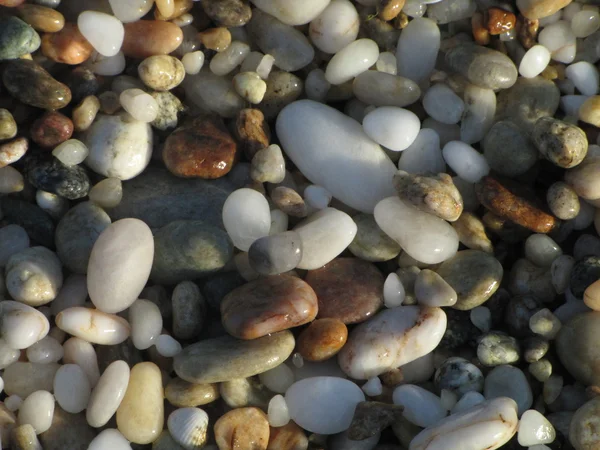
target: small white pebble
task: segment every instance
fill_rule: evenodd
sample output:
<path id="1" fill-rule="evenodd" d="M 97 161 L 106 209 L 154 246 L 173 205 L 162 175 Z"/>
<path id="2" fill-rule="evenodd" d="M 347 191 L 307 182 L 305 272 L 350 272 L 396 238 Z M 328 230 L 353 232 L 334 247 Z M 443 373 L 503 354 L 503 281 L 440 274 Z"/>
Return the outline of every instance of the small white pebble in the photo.
<path id="1" fill-rule="evenodd" d="M 464 180 L 471 183 L 475 183 L 479 181 L 490 172 L 490 168 L 485 157 L 471 146 L 461 141 L 454 140 L 449 142 L 444 146 L 442 151 L 443 157 L 447 164 Z"/>
<path id="2" fill-rule="evenodd" d="M 156 347 L 157 351 L 161 356 L 168 357 L 172 357 L 176 355 L 181 352 L 182 348 L 181 344 L 170 335 L 162 334 L 157 338 Z"/>
<path id="3" fill-rule="evenodd" d="M 384 283 L 383 291 L 384 299 L 384 305 L 388 308 L 392 308 L 396 307 L 401 306 L 405 298 L 405 289 L 399 277 L 396 273 L 392 272 L 387 277 Z"/>
<path id="4" fill-rule="evenodd" d="M 442 405 L 447 411 L 451 411 L 454 408 L 458 401 L 458 397 L 456 393 L 450 390 L 446 389 L 442 389 L 440 393 L 440 398 Z"/>
<path id="5" fill-rule="evenodd" d="M 527 447 L 535 445 L 552 443 L 556 437 L 556 433 L 551 423 L 541 414 L 537 411 L 531 409 L 524 412 L 519 423 L 518 434 L 518 441 L 521 446 Z"/>
<path id="6" fill-rule="evenodd" d="M 545 47 L 541 45 L 534 45 L 524 55 L 519 66 L 519 73 L 526 78 L 533 78 L 540 74 L 549 64 L 551 57 L 550 51 Z"/>
<path id="7" fill-rule="evenodd" d="M 66 199 L 55 194 L 41 190 L 36 190 L 36 202 L 39 207 L 55 218 L 59 218 L 63 216 L 69 209 L 69 201 Z"/>
<path id="8" fill-rule="evenodd" d="M 271 72 L 275 62 L 275 58 L 269 54 L 265 54 L 256 68 L 256 72 L 263 80 L 267 80 Z"/>
<path id="9" fill-rule="evenodd" d="M 377 71 L 391 74 L 396 76 L 397 72 L 397 62 L 396 57 L 393 53 L 389 52 L 381 52 L 376 63 L 376 67 Z"/>
<path id="10" fill-rule="evenodd" d="M 122 92 L 119 97 L 120 103 L 124 110 L 128 112 L 134 119 L 148 123 L 156 119 L 158 112 L 158 105 L 155 99 L 150 95 L 140 89 L 135 88 L 133 89 L 128 89 Z"/>
<path id="11" fill-rule="evenodd" d="M 123 194 L 122 183 L 119 178 L 109 177 L 99 182 L 93 186 L 89 193 L 90 200 L 103 208 L 112 208 L 116 206 L 121 202 Z"/>
<path id="12" fill-rule="evenodd" d="M 10 411 L 14 412 L 18 410 L 23 402 L 23 399 L 19 396 L 14 394 L 9 396 L 4 400 L 4 404 Z"/>
<path id="13" fill-rule="evenodd" d="M 257 104 L 261 102 L 266 92 L 267 86 L 265 81 L 261 79 L 259 75 L 255 72 L 241 72 L 234 76 L 233 81 L 233 86 L 238 94 L 252 104 Z"/>
<path id="14" fill-rule="evenodd" d="M 270 401 L 268 405 L 268 419 L 270 426 L 275 427 L 280 427 L 284 426 L 288 424 L 290 420 L 290 416 L 287 405 L 285 399 L 282 395 L 278 394 L 273 397 Z"/>
<path id="15" fill-rule="evenodd" d="M 547 339 L 551 340 L 556 337 L 562 326 L 560 321 L 549 309 L 545 308 L 532 315 L 529 321 L 529 327 L 533 332 L 542 336 Z"/>
<path id="16" fill-rule="evenodd" d="M 586 61 L 580 61 L 566 67 L 565 72 L 566 77 L 571 80 L 577 89 L 584 95 L 589 96 L 596 95 L 598 92 L 600 80 L 600 75 L 597 68 L 592 64 Z"/>
<path id="17" fill-rule="evenodd" d="M 381 380 L 377 377 L 371 377 L 361 388 L 366 395 L 370 397 L 373 397 L 381 395 L 383 391 L 382 384 Z"/>
<path id="18" fill-rule="evenodd" d="M 292 357 L 292 361 L 293 365 L 297 368 L 302 368 L 304 365 L 304 361 L 300 353 L 295 352 Z"/>
<path id="19" fill-rule="evenodd" d="M 482 306 L 474 308 L 470 311 L 470 319 L 473 324 L 474 325 L 483 332 L 488 332 L 491 328 L 491 312 L 488 307 Z"/>
<path id="20" fill-rule="evenodd" d="M 328 206 L 332 199 L 332 194 L 324 188 L 320 186 L 316 185 L 310 185 L 305 188 L 304 193 L 304 198 L 307 203 L 312 207 L 319 210 L 328 207 Z"/>
<path id="21" fill-rule="evenodd" d="M 182 63 L 183 63 L 186 74 L 193 75 L 198 74 L 204 65 L 205 57 L 204 53 L 201 51 L 187 52 L 182 58 Z"/>
<path id="22" fill-rule="evenodd" d="M 82 142 L 76 139 L 70 139 L 58 145 L 52 152 L 53 156 L 62 162 L 65 166 L 73 166 L 82 163 L 87 158 L 89 151 L 86 145 Z"/>

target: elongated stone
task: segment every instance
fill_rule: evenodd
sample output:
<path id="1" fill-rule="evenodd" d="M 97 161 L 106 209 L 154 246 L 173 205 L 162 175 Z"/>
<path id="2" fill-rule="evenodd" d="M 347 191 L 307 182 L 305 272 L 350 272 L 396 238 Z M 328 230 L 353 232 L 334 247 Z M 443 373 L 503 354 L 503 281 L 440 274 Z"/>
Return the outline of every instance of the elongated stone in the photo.
<path id="1" fill-rule="evenodd" d="M 333 196 L 350 206 L 363 212 L 372 213 L 377 202 L 388 196 L 393 195 L 392 177 L 395 172 L 394 165 L 381 148 L 365 134 L 360 124 L 331 107 L 309 100 L 300 100 L 285 107 L 277 118 L 276 127 L 284 151 L 307 178 L 312 182 L 327 189 Z"/>
<path id="2" fill-rule="evenodd" d="M 128 322 L 124 319 L 116 315 L 105 313 L 101 311 L 82 307 L 72 307 L 66 309 L 58 314 L 56 318 L 56 325 L 64 331 L 88 342 L 104 345 L 116 345 L 126 340 L 130 334 L 130 327 Z"/>
<path id="3" fill-rule="evenodd" d="M 398 42 L 396 54 L 397 62 L 397 74 L 412 80 L 417 83 L 427 79 L 434 69 L 440 46 L 440 41 L 441 37 L 439 28 L 433 20 L 426 18 L 416 17 L 403 29 Z"/>
<path id="4" fill-rule="evenodd" d="M 408 78 L 402 77 L 379 71 L 367 70 L 359 75 L 355 78 L 352 85 L 354 94 L 358 99 L 367 104 L 377 106 L 390 106 L 403 107 L 415 103 L 421 95 L 421 91 L 417 83 Z"/>
<path id="5" fill-rule="evenodd" d="M 86 412 L 86 417 L 88 424 L 96 428 L 104 426 L 116 412 L 123 399 L 129 383 L 130 373 L 129 365 L 125 361 L 119 360 L 110 364 L 106 369 L 98 381 L 91 394 Z"/>

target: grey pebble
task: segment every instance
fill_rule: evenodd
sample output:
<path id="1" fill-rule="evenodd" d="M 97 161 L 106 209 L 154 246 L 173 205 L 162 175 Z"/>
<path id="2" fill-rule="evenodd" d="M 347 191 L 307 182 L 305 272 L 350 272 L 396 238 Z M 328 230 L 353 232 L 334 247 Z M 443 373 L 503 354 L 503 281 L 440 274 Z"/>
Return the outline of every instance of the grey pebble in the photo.
<path id="1" fill-rule="evenodd" d="M 546 303 L 553 301 L 557 294 L 552 282 L 552 271 L 548 268 L 540 268 L 528 260 L 521 258 L 514 263 L 511 269 L 509 276 L 507 288 L 514 295 L 532 295 Z"/>
<path id="2" fill-rule="evenodd" d="M 548 160 L 559 167 L 564 168 L 571 168 L 576 166 L 581 163 L 587 154 L 588 146 L 588 142 L 585 132 L 580 128 L 573 124 L 550 117 L 542 117 L 535 122 L 532 132 L 532 140 L 542 155 Z"/>
<path id="3" fill-rule="evenodd" d="M 511 364 L 517 362 L 520 358 L 520 349 L 519 342 L 513 337 L 500 332 L 494 332 L 492 331 L 482 336 L 479 340 L 477 348 L 477 356 L 480 362 L 484 365 L 490 367 L 506 364 Z"/>
<path id="4" fill-rule="evenodd" d="M 513 297 L 509 300 L 504 313 L 504 321 L 509 333 L 513 336 L 520 338 L 530 336 L 532 335 L 529 325 L 529 321 L 532 315 L 534 314 L 542 308 L 542 302 L 536 297 L 532 295 L 518 295 Z"/>
<path id="5" fill-rule="evenodd" d="M 302 257 L 302 240 L 299 234 L 294 231 L 288 231 L 286 232 L 260 238 L 255 241 L 250 247 L 248 254 L 249 261 L 252 268 L 257 272 L 264 275 L 271 275 L 284 273 L 296 268 Z"/>
<path id="6" fill-rule="evenodd" d="M 468 344 L 473 344 L 481 332 L 471 321 L 469 312 L 456 310 L 451 308 L 446 308 L 445 311 L 447 318 L 447 326 L 443 337 L 439 345 L 440 349 L 455 349 Z"/>
<path id="7" fill-rule="evenodd" d="M 220 302 L 227 294 L 236 288 L 241 286 L 247 282 L 236 270 L 231 272 L 222 272 L 214 274 L 205 280 L 201 287 L 201 291 L 209 306 L 216 311 L 220 311 Z"/>
<path id="8" fill-rule="evenodd" d="M 582 234 L 576 239 L 573 249 L 573 258 L 577 261 L 582 259 L 588 256 L 593 256 L 600 257 L 600 239 L 596 236 L 589 234 Z"/>
<path id="9" fill-rule="evenodd" d="M 491 169 L 499 173 L 508 177 L 514 177 L 522 174 L 526 172 L 537 162 L 539 155 L 536 148 L 516 124 L 508 120 L 502 120 L 497 122 L 490 128 L 483 141 L 483 153 Z"/>
<path id="10" fill-rule="evenodd" d="M 482 392 L 484 384 L 484 378 L 483 374 L 479 368 L 465 359 L 460 357 L 450 357 L 444 361 L 436 371 L 434 377 L 434 384 L 437 392 L 441 392 L 442 389 L 446 389 L 456 393 L 459 397 L 470 391 Z"/>
<path id="11" fill-rule="evenodd" d="M 470 18 L 477 9 L 477 3 L 473 0 L 447 0 L 443 2 L 438 2 L 427 6 L 427 17 L 439 24 L 445 24 L 464 19 Z"/>
<path id="12" fill-rule="evenodd" d="M 172 316 L 172 306 L 171 299 L 165 287 L 160 285 L 155 285 L 146 287 L 145 287 L 139 296 L 139 298 L 146 299 L 152 302 L 158 306 L 160 311 L 163 318 L 169 320 Z"/>
<path id="13" fill-rule="evenodd" d="M 184 448 L 182 447 L 173 439 L 168 430 L 164 430 L 159 436 L 156 441 L 152 442 L 152 450 L 184 450 Z"/>
<path id="14" fill-rule="evenodd" d="M 549 187 L 546 195 L 546 199 L 548 206 L 553 214 L 558 218 L 564 220 L 569 220 L 574 218 L 579 214 L 580 208 L 580 203 L 579 198 L 575 191 L 567 184 L 561 181 L 557 181 Z"/>
<path id="15" fill-rule="evenodd" d="M 183 281 L 176 286 L 173 292 L 172 296 L 173 318 L 172 316 L 173 330 L 174 338 L 188 340 L 197 337 L 201 332 L 206 318 L 207 306 L 198 286 L 194 283 L 190 281 Z"/>
<path id="16" fill-rule="evenodd" d="M 491 370 L 485 379 L 484 388 L 484 395 L 487 400 L 499 397 L 508 397 L 513 399 L 517 403 L 519 416 L 533 405 L 533 396 L 530 385 L 525 375 L 519 368 L 509 365 L 500 365 Z"/>

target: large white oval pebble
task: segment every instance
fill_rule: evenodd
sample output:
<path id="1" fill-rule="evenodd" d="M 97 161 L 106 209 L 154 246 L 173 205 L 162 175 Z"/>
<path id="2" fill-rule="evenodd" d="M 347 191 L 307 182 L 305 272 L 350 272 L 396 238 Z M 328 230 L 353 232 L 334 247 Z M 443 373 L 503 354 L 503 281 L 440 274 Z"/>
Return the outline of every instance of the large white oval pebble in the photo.
<path id="1" fill-rule="evenodd" d="M 352 330 L 345 345 L 338 355 L 338 362 L 343 371 L 353 379 L 367 379 L 408 363 L 430 352 L 437 347 L 446 330 L 447 320 L 446 315 L 441 308 L 424 308 L 416 306 L 400 306 L 395 308 L 383 310 L 368 321 L 361 324 Z"/>
<path id="2" fill-rule="evenodd" d="M 24 400 L 19 410 L 18 417 L 18 422 L 20 425 L 24 424 L 28 424 L 32 425 L 38 435 L 48 430 L 51 426 L 54 413 L 55 403 L 54 397 L 49 391 L 40 390 L 32 393 Z"/>
<path id="3" fill-rule="evenodd" d="M 355 383 L 345 379 L 334 377 L 319 376 L 302 380 L 295 383 L 286 391 L 285 398 L 291 419 L 301 427 L 313 433 L 326 434 L 334 434 L 344 431 L 350 426 L 356 405 L 365 400 L 364 393 Z"/>
<path id="4" fill-rule="evenodd" d="M 277 118 L 276 127 L 278 136 L 285 152 L 299 169 L 311 182 L 327 189 L 333 196 L 349 206 L 363 212 L 372 214 L 376 203 L 384 198 L 395 194 L 392 181 L 395 170 L 394 164 L 380 147 L 368 137 L 359 123 L 335 109 L 310 100 L 301 100 L 292 103 L 284 108 Z"/>
<path id="5" fill-rule="evenodd" d="M 444 147 L 442 151 L 444 159 L 449 166 L 463 179 L 471 183 L 476 183 L 489 173 L 490 168 L 484 156 L 469 145 L 460 141 L 450 141 Z"/>
<path id="6" fill-rule="evenodd" d="M 349 44 L 335 54 L 328 64 L 325 71 L 325 78 L 333 85 L 337 85 L 342 84 L 352 79 L 376 63 L 379 56 L 379 49 L 377 44 L 373 40 L 364 38 L 365 39 L 359 39 Z"/>
<path id="7" fill-rule="evenodd" d="M 2 317 L 0 328 L 0 332 L 4 340 L 10 348 L 17 349 L 24 349 L 29 347 L 42 339 L 48 334 L 50 327 L 49 321 L 44 314 L 34 308 L 19 302 L 13 301 L 2 301 L 0 304 L 0 317 Z"/>
<path id="8" fill-rule="evenodd" d="M 265 197 L 257 191 L 247 188 L 242 188 L 231 193 L 226 200 L 223 207 L 222 215 L 224 226 L 229 236 L 237 248 L 243 251 L 248 251 L 251 245 L 256 239 L 269 235 L 271 220 L 269 205 Z"/>
<path id="9" fill-rule="evenodd" d="M 406 149 L 415 141 L 420 129 L 420 122 L 417 116 L 412 112 L 402 108 L 391 106 L 384 106 L 375 109 L 367 114 L 363 120 L 363 127 L 366 134 L 378 143 L 393 151 L 401 151 Z"/>
<path id="10" fill-rule="evenodd" d="M 54 380 L 54 394 L 57 402 L 66 412 L 74 414 L 81 412 L 87 407 L 91 392 L 91 387 L 88 378 L 82 369 L 77 364 L 65 364 L 57 370 Z"/>
<path id="11" fill-rule="evenodd" d="M 94 48 L 99 53 L 108 57 L 116 55 L 120 51 L 124 37 L 124 28 L 122 23 L 115 17 L 105 13 L 94 11 L 84 11 L 78 16 L 77 25 L 81 33 Z"/>
<path id="12" fill-rule="evenodd" d="M 256 7 L 269 14 L 274 16 L 282 22 L 288 25 L 296 26 L 305 24 L 309 22 L 319 15 L 328 5 L 331 0 L 304 0 L 301 2 L 286 0 L 252 0 Z"/>
<path id="13" fill-rule="evenodd" d="M 95 386 L 100 376 L 96 351 L 90 343 L 77 337 L 72 337 L 63 344 L 64 353 L 63 362 L 66 364 L 77 364 L 86 373 L 91 387 Z"/>
<path id="14" fill-rule="evenodd" d="M 91 394 L 86 414 L 86 418 L 89 425 L 96 428 L 104 426 L 116 412 L 125 394 L 129 382 L 130 372 L 129 366 L 125 361 L 117 360 L 112 363 L 107 367 L 94 388 Z"/>
<path id="15" fill-rule="evenodd" d="M 393 396 L 393 403 L 404 407 L 403 416 L 410 422 L 421 427 L 427 427 L 435 424 L 445 417 L 447 413 L 446 409 L 442 405 L 441 398 L 423 388 L 410 384 L 405 384 L 394 389 Z"/>
<path id="16" fill-rule="evenodd" d="M 323 52 L 332 54 L 336 53 L 355 40 L 358 34 L 360 22 L 358 14 L 353 4 L 348 0 L 333 0 L 323 11 L 323 12 L 310 23 L 309 30 L 309 35 L 313 44 Z"/>
<path id="17" fill-rule="evenodd" d="M 154 251 L 154 242 L 151 230 L 145 223 L 137 219 L 128 218 L 119 220 L 113 223 L 102 232 L 94 244 L 89 260 L 87 274 L 87 284 L 90 298 L 96 307 L 100 310 L 107 313 L 115 313 L 125 310 L 136 300 L 148 280 L 152 266 Z"/>
<path id="18" fill-rule="evenodd" d="M 410 21 L 400 34 L 397 47 L 396 54 L 398 69 L 396 74 L 410 79 L 418 83 L 427 79 L 434 69 L 440 46 L 441 38 L 440 31 L 437 24 L 433 20 L 419 17 Z"/>
<path id="19" fill-rule="evenodd" d="M 132 450 L 128 440 L 116 429 L 105 429 L 94 438 L 90 443 L 87 450 Z"/>
<path id="20" fill-rule="evenodd" d="M 486 449 L 493 450 L 500 447 L 510 440 L 517 430 L 518 420 L 516 403 L 511 399 L 503 397 L 484 402 L 465 411 L 450 415 L 431 427 L 426 428 L 417 435 L 410 443 L 409 450 L 448 449 Z"/>
<path id="21" fill-rule="evenodd" d="M 301 269 L 312 270 L 319 268 L 330 262 L 347 248 L 353 240 L 357 232 L 357 225 L 348 214 L 333 208 L 328 207 L 313 214 L 309 218 L 297 225 L 294 229 L 300 236 L 302 241 L 303 247 L 302 257 L 297 267 Z"/>
<path id="22" fill-rule="evenodd" d="M 156 304 L 148 300 L 138 299 L 131 306 L 129 310 L 129 320 L 131 327 L 131 335 L 134 346 L 140 350 L 145 350 L 155 344 L 162 331 L 163 321 L 160 310 Z"/>
<path id="23" fill-rule="evenodd" d="M 380 228 L 400 245 L 406 253 L 418 261 L 428 264 L 437 264 L 453 256 L 457 251 L 459 242 L 457 233 L 451 225 L 436 216 L 419 210 L 412 206 L 405 203 L 397 197 L 388 197 L 377 204 L 374 215 L 376 221 Z"/>
<path id="24" fill-rule="evenodd" d="M 130 334 L 130 325 L 126 320 L 116 315 L 105 313 L 101 311 L 82 307 L 73 307 L 65 310 L 58 314 L 56 318 L 56 325 L 62 330 L 72 335 L 80 338 L 91 343 L 106 345 L 116 345 L 126 340 Z"/>

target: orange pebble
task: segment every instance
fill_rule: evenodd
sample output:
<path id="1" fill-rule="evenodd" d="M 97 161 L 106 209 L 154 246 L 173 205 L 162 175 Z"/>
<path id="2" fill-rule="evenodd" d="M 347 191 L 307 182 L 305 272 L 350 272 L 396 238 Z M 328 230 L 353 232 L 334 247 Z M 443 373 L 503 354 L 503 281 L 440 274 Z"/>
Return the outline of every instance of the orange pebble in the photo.
<path id="1" fill-rule="evenodd" d="M 81 64 L 89 58 L 94 50 L 92 46 L 80 32 L 76 25 L 67 23 L 62 30 L 56 33 L 47 33 L 42 36 L 42 42 L 41 46 L 42 54 L 55 62 L 73 65 Z"/>
<path id="2" fill-rule="evenodd" d="M 311 361 L 322 361 L 330 358 L 340 351 L 346 342 L 348 334 L 347 326 L 342 321 L 335 319 L 326 318 L 313 321 L 310 326 L 301 332 L 298 338 L 297 344 L 298 350 L 304 359 Z"/>
<path id="3" fill-rule="evenodd" d="M 180 27 L 170 22 L 146 20 L 140 20 L 140 21 L 124 24 L 125 34 L 122 49 L 125 56 L 141 59 L 155 55 L 168 54 L 174 51 L 181 43 L 183 39 L 183 33 Z"/>
<path id="4" fill-rule="evenodd" d="M 491 35 L 498 35 L 509 31 L 515 27 L 516 20 L 516 16 L 512 13 L 508 11 L 498 8 L 493 7 L 488 9 L 487 14 L 488 12 L 487 29 Z"/>
<path id="5" fill-rule="evenodd" d="M 593 310 L 598 311 L 600 310 L 600 279 L 586 288 L 584 295 L 584 304 Z"/>

